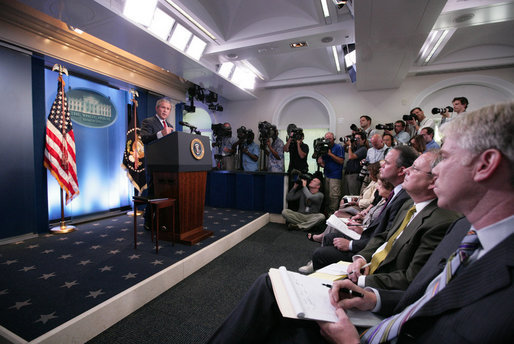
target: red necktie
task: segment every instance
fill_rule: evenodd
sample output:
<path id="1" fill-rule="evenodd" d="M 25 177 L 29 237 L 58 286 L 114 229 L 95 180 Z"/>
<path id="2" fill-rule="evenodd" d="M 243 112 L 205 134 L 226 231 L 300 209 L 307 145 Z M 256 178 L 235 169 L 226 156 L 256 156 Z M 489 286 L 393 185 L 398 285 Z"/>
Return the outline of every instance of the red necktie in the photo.
<path id="1" fill-rule="evenodd" d="M 165 120 L 163 120 L 163 127 L 166 128 L 167 128 L 167 125 Z"/>

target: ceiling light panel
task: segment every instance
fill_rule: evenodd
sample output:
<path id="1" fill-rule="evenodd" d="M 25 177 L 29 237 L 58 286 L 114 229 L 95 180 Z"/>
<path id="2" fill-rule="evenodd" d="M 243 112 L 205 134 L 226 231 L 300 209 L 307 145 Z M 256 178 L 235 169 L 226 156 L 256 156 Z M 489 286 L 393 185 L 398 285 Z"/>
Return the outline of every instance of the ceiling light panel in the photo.
<path id="1" fill-rule="evenodd" d="M 220 67 L 218 73 L 222 76 L 228 79 L 234 68 L 234 64 L 231 62 L 224 62 Z"/>
<path id="2" fill-rule="evenodd" d="M 255 75 L 248 70 L 244 68 L 238 67 L 236 67 L 232 76 L 231 81 L 241 88 L 251 90 L 253 90 L 255 86 Z"/>
<path id="3" fill-rule="evenodd" d="M 169 40 L 169 43 L 176 48 L 181 51 L 185 50 L 186 46 L 190 39 L 192 35 L 192 33 L 183 26 L 181 24 L 177 23 L 174 30 L 173 31 Z"/>
<path id="4" fill-rule="evenodd" d="M 157 0 L 148 0 L 144 1 L 136 0 L 126 0 L 125 5 L 123 11 L 123 15 L 132 20 L 147 27 L 149 26 L 152 21 L 154 14 L 156 8 Z"/>
<path id="5" fill-rule="evenodd" d="M 323 14 L 325 18 L 330 16 L 329 9 L 328 10 L 327 0 L 320 0 L 322 8 Z"/>
<path id="6" fill-rule="evenodd" d="M 196 36 L 193 35 L 193 37 L 186 51 L 186 55 L 187 54 L 198 61 L 201 57 L 206 47 L 206 43 Z"/>
<path id="7" fill-rule="evenodd" d="M 332 46 L 333 57 L 336 65 L 337 72 L 339 72 L 341 71 L 339 59 L 336 46 Z"/>
<path id="8" fill-rule="evenodd" d="M 161 10 L 157 8 L 155 11 L 152 23 L 151 24 L 148 29 L 157 36 L 163 40 L 167 40 L 170 33 L 172 27 L 175 22 L 175 19 L 171 17 Z"/>

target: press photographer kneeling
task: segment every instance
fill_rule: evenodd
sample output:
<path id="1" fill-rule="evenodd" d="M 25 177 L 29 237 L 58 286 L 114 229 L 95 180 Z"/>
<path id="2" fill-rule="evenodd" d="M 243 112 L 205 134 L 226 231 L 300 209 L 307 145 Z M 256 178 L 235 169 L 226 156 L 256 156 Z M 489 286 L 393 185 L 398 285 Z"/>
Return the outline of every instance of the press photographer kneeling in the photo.
<path id="1" fill-rule="evenodd" d="M 291 174 L 297 177 L 296 181 L 286 197 L 287 202 L 298 200 L 299 202 L 299 208 L 297 212 L 290 209 L 283 209 L 282 214 L 288 224 L 288 229 L 292 230 L 297 229 L 308 230 L 320 222 L 325 222 L 325 216 L 320 211 L 324 196 L 320 191 L 321 182 L 318 178 L 314 178 L 309 174 L 304 174 L 294 169 Z"/>

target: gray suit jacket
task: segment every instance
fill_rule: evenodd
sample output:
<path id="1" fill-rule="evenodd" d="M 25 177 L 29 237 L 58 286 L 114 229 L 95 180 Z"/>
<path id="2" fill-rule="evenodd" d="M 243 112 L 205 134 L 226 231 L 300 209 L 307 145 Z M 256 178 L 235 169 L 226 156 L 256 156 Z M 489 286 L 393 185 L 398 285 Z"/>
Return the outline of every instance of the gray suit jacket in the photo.
<path id="1" fill-rule="evenodd" d="M 394 243 L 389 253 L 373 274 L 366 277 L 366 285 L 377 288 L 405 290 L 423 266 L 439 243 L 452 223 L 460 217 L 457 213 L 437 207 L 437 200 L 433 200 L 418 214 L 414 218 Z M 374 252 L 392 236 L 401 225 L 409 208 L 413 205 L 412 200 L 405 202 L 395 219 L 391 229 L 373 237 L 364 249 L 358 253 L 369 262 Z"/>
<path id="2" fill-rule="evenodd" d="M 435 296 L 404 324 L 400 333 L 399 343 L 432 343 L 436 342 L 453 343 L 514 343 L 514 329 L 512 325 L 514 317 L 514 233 L 494 248 L 483 257 L 460 272 L 450 281 L 448 285 Z M 441 272 L 449 256 L 455 251 L 470 227 L 469 222 L 464 218 L 455 223 L 417 276 L 406 291 L 395 291 L 379 290 L 381 296 L 383 314 L 389 315 L 399 312 L 422 296 L 431 280 Z M 393 311 L 394 304 L 398 305 Z"/>

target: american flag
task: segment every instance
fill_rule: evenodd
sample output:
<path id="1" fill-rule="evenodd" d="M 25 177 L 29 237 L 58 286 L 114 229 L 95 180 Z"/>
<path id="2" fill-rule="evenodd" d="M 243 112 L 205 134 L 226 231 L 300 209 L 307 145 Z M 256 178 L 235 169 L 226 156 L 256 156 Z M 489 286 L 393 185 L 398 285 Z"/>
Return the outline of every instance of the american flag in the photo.
<path id="1" fill-rule="evenodd" d="M 54 101 L 47 121 L 46 138 L 44 161 L 44 165 L 56 179 L 61 187 L 66 193 L 66 205 L 79 194 L 76 165 L 76 160 L 75 141 L 66 95 L 64 91 L 64 82 L 61 75 L 59 77 L 57 95 Z"/>

